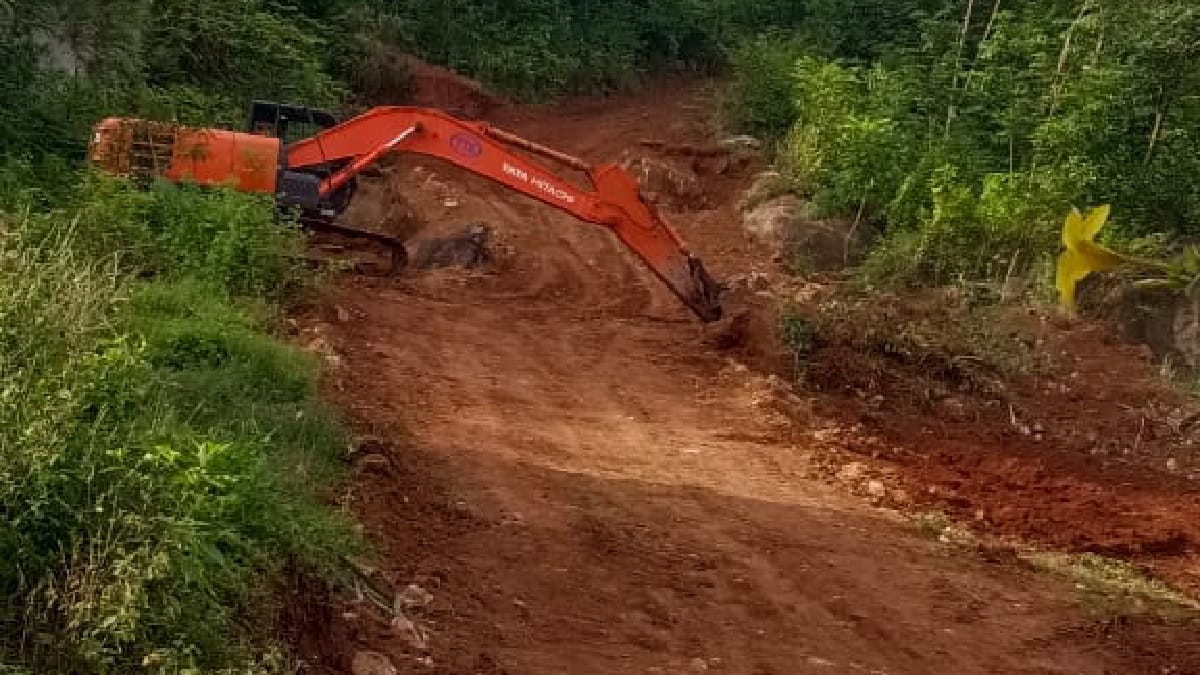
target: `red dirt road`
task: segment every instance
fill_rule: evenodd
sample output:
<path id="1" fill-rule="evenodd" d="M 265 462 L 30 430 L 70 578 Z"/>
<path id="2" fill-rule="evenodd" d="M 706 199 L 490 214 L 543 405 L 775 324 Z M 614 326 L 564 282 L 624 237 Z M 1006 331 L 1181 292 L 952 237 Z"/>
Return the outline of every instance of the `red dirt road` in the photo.
<path id="1" fill-rule="evenodd" d="M 607 234 L 441 165 L 403 163 L 396 174 L 413 205 L 437 232 L 482 220 L 495 228 L 505 254 L 487 274 L 432 272 L 391 284 L 350 279 L 303 325 L 332 351 L 327 393 L 374 439 L 364 444 L 346 500 L 377 547 L 376 574 L 398 590 L 414 583 L 433 597 L 405 608 L 412 625 L 389 623 L 366 605 L 342 598 L 294 619 L 307 673 L 350 673 L 365 650 L 385 655 L 400 673 L 590 674 L 715 672 L 754 675 L 806 673 L 900 675 L 1027 673 L 1050 675 L 1200 672 L 1194 653 L 1180 655 L 1153 626 L 1101 625 L 1081 608 L 1068 584 L 1006 562 L 991 562 L 921 537 L 900 518 L 872 508 L 817 479 L 819 459 L 772 403 L 777 396 L 767 380 L 712 350 L 695 321 Z M 502 124 L 542 142 L 595 159 L 611 159 L 646 138 L 682 143 L 704 141 L 711 102 L 694 87 L 665 86 L 659 91 L 610 101 L 506 112 Z M 745 273 L 764 255 L 744 242 L 728 207 L 672 217 L 718 274 Z"/>

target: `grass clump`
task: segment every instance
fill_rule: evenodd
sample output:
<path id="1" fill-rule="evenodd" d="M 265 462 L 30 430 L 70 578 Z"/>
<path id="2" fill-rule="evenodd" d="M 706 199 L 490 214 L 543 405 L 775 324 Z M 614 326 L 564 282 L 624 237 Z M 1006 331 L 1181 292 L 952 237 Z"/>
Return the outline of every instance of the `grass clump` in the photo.
<path id="1" fill-rule="evenodd" d="M 1132 608 L 1140 610 L 1153 609 L 1163 613 L 1190 616 L 1200 609 L 1200 602 L 1162 582 L 1149 576 L 1130 563 L 1093 553 L 1071 554 L 1052 552 L 1029 552 L 1021 557 L 1035 567 L 1072 580 L 1098 609 L 1120 613 Z"/>
<path id="2" fill-rule="evenodd" d="M 824 303 L 811 320 L 811 337 L 799 342 L 797 356 L 803 378 L 816 386 L 833 390 L 845 390 L 924 407 L 952 396 L 974 396 L 989 400 L 1003 400 L 1011 377 L 1042 367 L 1038 356 L 1031 345 L 1012 324 L 1007 308 L 990 306 L 954 289 L 907 297 L 892 295 L 857 296 L 849 294 Z"/>
<path id="3" fill-rule="evenodd" d="M 277 228 L 269 205 L 237 195 L 160 186 L 143 194 L 117 182 L 88 183 L 67 206 L 52 212 L 27 209 L 4 218 L 0 236 L 0 561 L 0 662 L 32 672 L 90 673 L 159 672 L 273 672 L 286 663 L 270 626 L 279 603 L 269 593 L 288 567 L 331 573 L 341 556 L 358 548 L 343 518 L 322 503 L 317 492 L 335 480 L 349 439 L 316 399 L 317 364 L 269 333 L 276 302 L 302 281 L 289 260 L 293 234 Z"/>

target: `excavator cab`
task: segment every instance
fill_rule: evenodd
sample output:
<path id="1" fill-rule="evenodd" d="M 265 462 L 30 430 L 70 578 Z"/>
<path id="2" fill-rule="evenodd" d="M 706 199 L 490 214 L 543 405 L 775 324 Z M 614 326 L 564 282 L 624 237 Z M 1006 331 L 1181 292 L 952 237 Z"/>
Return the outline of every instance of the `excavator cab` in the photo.
<path id="1" fill-rule="evenodd" d="M 279 138 L 285 145 L 314 136 L 321 131 L 336 126 L 339 122 L 336 116 L 328 111 L 316 108 L 256 100 L 251 103 L 247 128 L 247 132 Z"/>
<path id="2" fill-rule="evenodd" d="M 329 111 L 312 107 L 257 100 L 251 102 L 246 129 L 250 134 L 274 138 L 280 141 L 279 175 L 277 181 L 276 200 L 281 209 L 299 209 L 304 220 L 321 220 L 328 224 L 346 209 L 357 187 L 356 181 L 351 181 L 332 194 L 322 195 L 321 183 L 341 167 L 332 162 L 309 167 L 302 171 L 289 170 L 287 146 L 312 137 L 338 125 L 339 119 Z"/>

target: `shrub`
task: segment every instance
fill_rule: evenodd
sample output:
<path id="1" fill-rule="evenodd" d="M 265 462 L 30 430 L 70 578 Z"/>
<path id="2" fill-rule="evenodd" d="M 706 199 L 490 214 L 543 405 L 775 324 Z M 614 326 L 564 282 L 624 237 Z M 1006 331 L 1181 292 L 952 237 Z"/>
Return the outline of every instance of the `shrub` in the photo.
<path id="1" fill-rule="evenodd" d="M 864 0 L 839 9 L 816 3 L 808 30 L 826 35 L 794 62 L 794 123 L 782 147 L 778 163 L 798 189 L 812 196 L 820 210 L 886 221 L 884 241 L 866 268 L 874 283 L 939 284 L 959 279 L 990 280 L 1044 269 L 1044 259 L 1057 251 L 1056 224 L 1074 203 L 1115 203 L 1116 235 L 1140 237 L 1158 232 L 1177 238 L 1193 236 L 1200 226 L 1200 192 L 1186 175 L 1200 167 L 1200 146 L 1195 137 L 1200 108 L 1180 88 L 1200 83 L 1200 64 L 1194 42 L 1184 37 L 1200 25 L 1200 10 L 1183 1 L 1124 6 L 1099 3 L 1082 12 L 1070 3 L 1027 4 L 990 12 L 971 11 L 959 2 L 904 2 L 891 9 L 913 17 L 904 30 L 894 27 L 873 37 L 830 18 L 865 12 L 862 26 L 871 24 L 875 2 Z M 733 91 L 774 71 L 761 65 L 777 53 L 779 43 L 762 43 L 741 59 Z M 773 80 L 769 91 L 785 91 L 785 84 Z M 781 110 L 776 99 L 762 109 Z"/>
<path id="2" fill-rule="evenodd" d="M 316 363 L 267 335 L 272 305 L 260 299 L 235 300 L 231 293 L 274 294 L 281 289 L 269 258 L 280 253 L 245 234 L 271 222 L 238 195 L 163 187 L 147 193 L 130 192 L 118 182 L 103 181 L 84 188 L 74 211 L 26 214 L 8 221 L 0 236 L 0 510 L 0 558 L 16 564 L 0 567 L 0 660 L 42 672 L 210 671 L 228 668 L 263 673 L 281 658 L 268 629 L 277 603 L 268 594 L 288 564 L 330 574 L 342 555 L 358 548 L 346 524 L 318 500 L 317 491 L 335 479 L 347 441 L 335 420 L 316 403 Z M 156 271 L 154 281 L 138 280 L 136 269 Z"/>
<path id="3" fill-rule="evenodd" d="M 816 346 L 816 329 L 811 319 L 794 309 L 788 309 L 780 314 L 778 331 L 783 345 L 792 356 L 794 374 L 798 377 L 802 372 L 802 364 L 814 350 Z"/>
<path id="4" fill-rule="evenodd" d="M 780 139 L 789 130 L 799 117 L 796 99 L 794 74 L 797 60 L 803 52 L 799 43 L 774 36 L 748 42 L 732 53 L 733 78 L 726 92 L 724 104 L 726 123 L 732 128 L 766 139 Z"/>
<path id="5" fill-rule="evenodd" d="M 190 277 L 200 278 L 235 295 L 261 296 L 280 299 L 295 291 L 303 278 L 299 263 L 304 239 L 298 229 L 279 217 L 269 198 L 226 190 L 160 182 L 145 190 L 129 181 L 91 173 L 69 194 L 58 197 L 66 208 L 31 216 L 24 226 L 32 232 L 49 233 L 67 221 L 78 235 L 74 243 L 93 257 L 116 257 L 124 268 L 136 270 L 140 275 L 170 279 Z"/>
<path id="6" fill-rule="evenodd" d="M 910 191 L 927 190 L 928 206 L 918 206 L 916 214 L 907 216 L 916 226 L 894 228 L 868 259 L 863 270 L 866 280 L 877 285 L 915 286 L 977 280 L 996 281 L 1031 268 L 1042 269 L 1057 250 L 1062 216 L 1082 194 L 1088 172 L 1086 167 L 1052 167 L 1033 174 L 989 174 L 982 178 L 982 186 L 977 193 L 953 165 L 942 165 L 920 187 L 908 186 Z"/>

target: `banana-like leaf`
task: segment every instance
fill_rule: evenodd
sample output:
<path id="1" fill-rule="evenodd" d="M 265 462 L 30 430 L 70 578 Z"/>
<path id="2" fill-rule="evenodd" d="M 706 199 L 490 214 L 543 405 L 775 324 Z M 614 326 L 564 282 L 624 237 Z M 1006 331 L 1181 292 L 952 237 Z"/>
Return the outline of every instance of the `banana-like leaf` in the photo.
<path id="1" fill-rule="evenodd" d="M 1077 284 L 1090 273 L 1086 268 L 1086 264 L 1076 256 L 1073 251 L 1068 250 L 1063 253 L 1058 260 L 1056 280 L 1056 287 L 1058 291 L 1061 306 L 1069 311 L 1074 309 L 1076 289 Z"/>
<path id="2" fill-rule="evenodd" d="M 1109 204 L 1090 210 L 1086 218 L 1075 208 L 1067 218 L 1063 231 L 1063 243 L 1066 249 L 1059 258 L 1056 283 L 1061 305 L 1068 310 L 1074 310 L 1077 284 L 1093 272 L 1109 271 L 1125 265 L 1133 265 L 1138 263 L 1137 259 L 1113 251 L 1094 242 L 1095 238 L 1106 223 L 1111 212 Z"/>
<path id="3" fill-rule="evenodd" d="M 1111 213 L 1111 205 L 1103 205 L 1090 211 L 1086 218 L 1076 209 L 1072 209 L 1072 213 L 1068 217 L 1063 232 L 1063 244 L 1069 250 L 1077 250 L 1079 242 L 1092 242 L 1106 223 Z"/>

